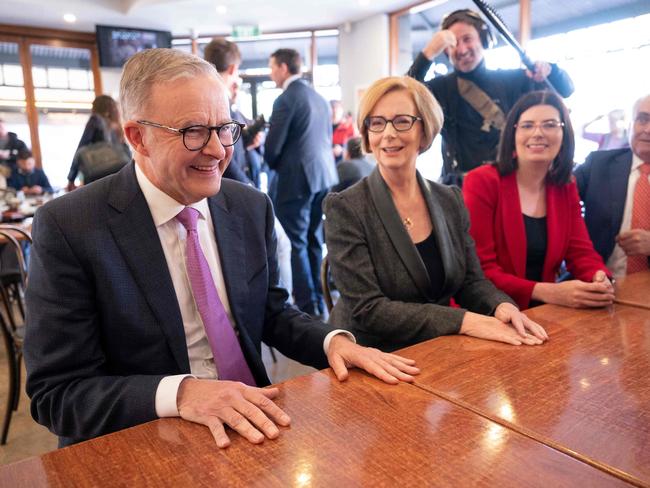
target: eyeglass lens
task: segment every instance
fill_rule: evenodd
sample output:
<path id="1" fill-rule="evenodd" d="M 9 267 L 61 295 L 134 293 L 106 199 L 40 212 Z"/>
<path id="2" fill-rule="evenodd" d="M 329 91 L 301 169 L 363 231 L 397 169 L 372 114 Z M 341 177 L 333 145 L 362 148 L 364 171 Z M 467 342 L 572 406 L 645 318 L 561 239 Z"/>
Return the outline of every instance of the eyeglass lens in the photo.
<path id="1" fill-rule="evenodd" d="M 190 150 L 198 150 L 203 148 L 209 141 L 212 130 L 216 130 L 220 142 L 225 148 L 234 145 L 237 141 L 240 135 L 240 126 L 234 123 L 226 123 L 218 129 L 214 129 L 203 126 L 195 126 L 187 128 L 183 133 L 183 141 L 186 147 Z"/>

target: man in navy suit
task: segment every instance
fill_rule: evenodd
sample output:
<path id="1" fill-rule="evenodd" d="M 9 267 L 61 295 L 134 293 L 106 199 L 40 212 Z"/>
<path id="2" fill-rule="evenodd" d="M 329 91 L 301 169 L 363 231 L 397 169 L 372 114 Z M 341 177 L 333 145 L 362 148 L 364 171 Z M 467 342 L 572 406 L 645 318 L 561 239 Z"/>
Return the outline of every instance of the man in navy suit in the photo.
<path id="1" fill-rule="evenodd" d="M 634 106 L 630 148 L 600 151 L 596 151 L 590 154 L 584 163 L 574 170 L 581 198 L 584 203 L 586 224 L 595 248 L 602 256 L 615 277 L 620 277 L 626 274 L 628 256 L 650 256 L 650 229 L 632 227 L 632 218 L 635 186 L 640 178 L 646 177 L 642 172 L 643 163 L 650 163 L 650 94 L 638 99 Z"/>
<path id="2" fill-rule="evenodd" d="M 225 87 L 213 66 L 197 57 L 171 49 L 148 49 L 133 56 L 125 65 L 120 86 L 125 134 L 134 151 L 134 161 L 117 173 L 50 202 L 38 211 L 33 223 L 34 238 L 27 295 L 27 328 L 24 350 L 33 418 L 60 436 L 62 446 L 162 417 L 177 416 L 209 427 L 218 446 L 228 446 L 227 425 L 253 443 L 279 436 L 278 425 L 287 425 L 291 419 L 271 400 L 279 394 L 278 388 L 257 388 L 270 384 L 260 356 L 261 340 L 302 362 L 319 367 L 332 366 L 339 380 L 347 376 L 346 366 L 359 366 L 390 383 L 411 379 L 416 370 L 411 361 L 357 346 L 349 337 L 287 305 L 287 292 L 278 286 L 273 210 L 267 197 L 251 187 L 223 178 L 240 127 L 231 120 Z M 232 363 L 220 361 L 210 320 L 217 308 L 222 333 L 235 341 L 229 351 L 248 372 L 249 384 L 224 379 Z M 201 283 L 212 291 L 210 302 L 197 292 L 195 257 L 201 254 Z M 199 217 L 195 228 L 185 223 L 182 216 L 189 213 Z"/>
<path id="3" fill-rule="evenodd" d="M 297 306 L 305 312 L 312 314 L 324 314 L 324 304 L 319 280 L 322 255 L 322 201 L 329 189 L 339 181 L 332 152 L 332 129 L 329 103 L 301 79 L 301 62 L 299 53 L 292 49 L 279 49 L 271 55 L 269 63 L 272 79 L 283 92 L 275 101 L 265 145 L 265 158 L 270 168 L 277 171 L 277 179 L 273 194 L 276 214 L 292 243 L 292 265 L 293 291 Z"/>

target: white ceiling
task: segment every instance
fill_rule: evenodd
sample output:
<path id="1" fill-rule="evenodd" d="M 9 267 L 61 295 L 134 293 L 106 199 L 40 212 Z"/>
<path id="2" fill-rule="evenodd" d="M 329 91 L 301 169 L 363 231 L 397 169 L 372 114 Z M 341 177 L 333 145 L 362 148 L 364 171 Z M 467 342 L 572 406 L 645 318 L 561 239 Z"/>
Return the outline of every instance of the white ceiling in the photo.
<path id="1" fill-rule="evenodd" d="M 0 0 L 0 23 L 14 24 L 93 32 L 96 24 L 167 30 L 172 31 L 174 36 L 189 35 L 194 31 L 198 36 L 230 33 L 233 25 L 258 25 L 263 32 L 337 26 L 371 16 L 377 13 L 394 11 L 413 3 L 413 0 Z M 77 18 L 76 24 L 68 24 L 62 19 L 65 13 L 73 13 Z M 225 14 L 218 13 L 216 8 L 219 4 L 227 9 Z"/>

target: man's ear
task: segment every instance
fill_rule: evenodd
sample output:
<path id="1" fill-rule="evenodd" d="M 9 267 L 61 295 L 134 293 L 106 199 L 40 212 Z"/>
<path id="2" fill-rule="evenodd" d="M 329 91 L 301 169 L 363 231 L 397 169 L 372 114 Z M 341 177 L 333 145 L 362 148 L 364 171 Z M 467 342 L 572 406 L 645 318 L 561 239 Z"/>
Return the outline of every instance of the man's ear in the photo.
<path id="1" fill-rule="evenodd" d="M 226 72 L 227 74 L 231 76 L 233 76 L 237 68 L 238 67 L 234 64 L 231 64 L 227 67 Z"/>
<path id="2" fill-rule="evenodd" d="M 144 156 L 149 156 L 147 148 L 145 147 L 144 134 L 144 129 L 145 128 L 133 121 L 129 120 L 130 121 L 125 122 L 123 128 L 125 137 L 133 149 Z"/>

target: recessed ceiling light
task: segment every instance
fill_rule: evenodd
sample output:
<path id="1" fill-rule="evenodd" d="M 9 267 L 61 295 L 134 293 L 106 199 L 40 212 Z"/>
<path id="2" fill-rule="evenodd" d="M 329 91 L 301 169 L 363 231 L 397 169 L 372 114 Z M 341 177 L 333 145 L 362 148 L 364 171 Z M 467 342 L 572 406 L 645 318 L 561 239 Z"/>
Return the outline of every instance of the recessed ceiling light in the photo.
<path id="1" fill-rule="evenodd" d="M 63 17 L 64 21 L 68 23 L 72 23 L 76 22 L 77 19 L 75 15 L 71 13 L 67 13 L 63 15 Z"/>
<path id="2" fill-rule="evenodd" d="M 227 7 L 224 5 L 220 5 L 216 6 L 216 12 L 221 15 L 225 15 L 227 12 Z"/>

